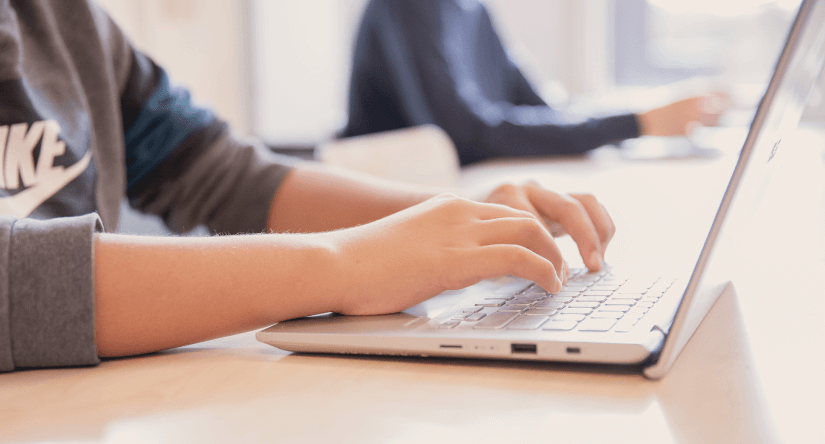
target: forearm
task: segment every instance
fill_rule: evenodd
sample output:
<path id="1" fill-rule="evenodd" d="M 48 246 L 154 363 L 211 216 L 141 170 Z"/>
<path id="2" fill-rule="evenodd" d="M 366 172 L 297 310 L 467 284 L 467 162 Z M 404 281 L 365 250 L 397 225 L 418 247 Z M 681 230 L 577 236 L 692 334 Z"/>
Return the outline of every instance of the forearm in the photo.
<path id="1" fill-rule="evenodd" d="M 458 194 L 467 194 L 459 191 L 423 187 L 389 181 L 324 165 L 314 165 L 308 164 L 294 169 L 284 180 L 277 194 L 273 200 L 268 219 L 268 229 L 277 232 L 320 232 L 356 226 L 377 220 L 424 201 L 442 192 L 448 191 Z"/>
<path id="2" fill-rule="evenodd" d="M 94 251 L 95 333 L 99 356 L 122 356 L 156 351 L 259 328 L 282 320 L 329 311 L 337 311 L 342 301 L 335 291 L 334 248 L 320 235 L 260 235 L 202 238 L 167 238 L 96 234 Z"/>

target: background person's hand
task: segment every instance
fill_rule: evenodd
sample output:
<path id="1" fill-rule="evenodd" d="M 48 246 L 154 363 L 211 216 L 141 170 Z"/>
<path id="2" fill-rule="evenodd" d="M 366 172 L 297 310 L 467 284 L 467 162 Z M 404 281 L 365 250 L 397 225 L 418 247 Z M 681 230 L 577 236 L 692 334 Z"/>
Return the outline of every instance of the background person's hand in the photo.
<path id="1" fill-rule="evenodd" d="M 729 97 L 723 93 L 713 93 L 683 99 L 664 106 L 647 111 L 638 115 L 641 135 L 660 136 L 688 136 L 698 125 L 715 126 L 723 112 L 728 108 Z"/>

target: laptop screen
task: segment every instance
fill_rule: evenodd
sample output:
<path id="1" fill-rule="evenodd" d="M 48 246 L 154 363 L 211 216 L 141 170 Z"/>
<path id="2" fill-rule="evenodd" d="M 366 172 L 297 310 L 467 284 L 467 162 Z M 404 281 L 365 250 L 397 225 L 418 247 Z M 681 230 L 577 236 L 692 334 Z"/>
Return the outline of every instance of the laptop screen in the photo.
<path id="1" fill-rule="evenodd" d="M 647 376 L 656 377 L 668 369 L 728 282 L 730 274 L 724 270 L 735 250 L 732 246 L 734 237 L 727 233 L 723 243 L 720 235 L 726 227 L 741 227 L 754 212 L 773 172 L 780 163 L 784 148 L 783 142 L 797 127 L 809 95 L 825 64 L 825 3 L 817 0 L 806 0 L 801 5 L 771 80 L 758 108 L 739 158 L 679 308 L 670 327 L 662 326 L 663 330 L 669 332 L 658 363 L 646 371 Z"/>

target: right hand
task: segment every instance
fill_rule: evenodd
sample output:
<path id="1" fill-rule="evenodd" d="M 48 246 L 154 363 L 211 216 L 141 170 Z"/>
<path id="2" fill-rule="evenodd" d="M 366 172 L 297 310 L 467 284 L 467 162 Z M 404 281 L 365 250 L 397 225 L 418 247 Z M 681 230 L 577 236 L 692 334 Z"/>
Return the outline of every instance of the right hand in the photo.
<path id="1" fill-rule="evenodd" d="M 638 115 L 640 130 L 640 135 L 661 136 L 689 136 L 693 129 L 699 126 L 716 126 L 721 115 L 727 108 L 730 100 L 727 94 L 720 92 L 696 96 L 680 100 L 658 108 L 653 109 Z"/>
<path id="2" fill-rule="evenodd" d="M 464 288 L 483 279 L 512 275 L 534 281 L 543 288 L 555 292 L 560 290 L 564 276 L 563 258 L 549 231 L 533 214 L 503 205 L 476 202 L 443 193 L 420 204 L 374 222 L 356 227 L 327 233 L 339 256 L 338 287 L 342 293 L 337 311 L 343 314 L 380 314 L 400 311 L 447 290 Z"/>

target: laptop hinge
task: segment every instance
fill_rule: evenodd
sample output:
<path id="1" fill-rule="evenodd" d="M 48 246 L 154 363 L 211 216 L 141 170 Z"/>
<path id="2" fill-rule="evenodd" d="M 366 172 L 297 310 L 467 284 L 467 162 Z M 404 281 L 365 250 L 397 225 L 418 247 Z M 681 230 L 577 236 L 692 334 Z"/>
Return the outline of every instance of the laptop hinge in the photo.
<path id="1" fill-rule="evenodd" d="M 652 326 L 650 332 L 657 331 L 657 330 L 661 332 L 666 337 L 668 333 L 671 326 L 672 326 L 672 322 L 664 326 L 662 326 L 657 324 Z"/>

